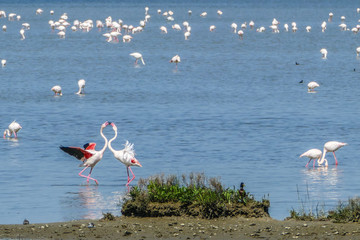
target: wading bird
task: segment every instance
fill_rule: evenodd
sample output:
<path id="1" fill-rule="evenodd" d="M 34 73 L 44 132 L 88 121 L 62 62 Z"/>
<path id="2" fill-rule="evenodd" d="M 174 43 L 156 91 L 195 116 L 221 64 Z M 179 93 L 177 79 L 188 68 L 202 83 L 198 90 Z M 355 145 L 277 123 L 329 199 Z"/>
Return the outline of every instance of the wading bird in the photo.
<path id="1" fill-rule="evenodd" d="M 111 145 L 112 141 L 116 140 L 117 134 L 117 128 L 115 124 L 114 123 L 110 123 L 112 126 L 115 133 L 115 135 L 111 140 L 110 138 L 108 146 L 110 150 L 114 155 L 114 157 L 126 166 L 128 178 L 126 186 L 129 186 L 130 182 L 134 180 L 135 176 L 133 172 L 130 167 L 132 166 L 143 167 L 135 157 L 135 152 L 133 146 L 133 144 L 130 144 L 127 140 L 124 145 L 124 149 L 118 151 L 113 149 Z M 129 169 L 132 174 L 132 178 L 130 179 L 129 173 Z"/>
<path id="2" fill-rule="evenodd" d="M 324 144 L 323 154 L 321 160 L 318 160 L 319 165 L 320 165 L 327 159 L 324 159 L 327 152 L 333 152 L 333 153 L 335 160 L 335 165 L 338 165 L 338 162 L 336 157 L 335 152 L 336 151 L 342 147 L 348 144 L 346 143 L 334 141 L 330 141 Z"/>
<path id="3" fill-rule="evenodd" d="M 62 96 L 62 90 L 61 86 L 57 85 L 53 87 L 52 86 L 51 91 L 53 91 L 55 96 L 58 94 L 60 96 Z"/>
<path id="4" fill-rule="evenodd" d="M 180 56 L 179 55 L 175 55 L 169 62 L 171 63 L 175 63 L 176 65 L 176 69 L 178 64 L 179 63 L 181 62 Z"/>
<path id="5" fill-rule="evenodd" d="M 321 159 L 322 154 L 321 150 L 317 149 L 311 149 L 309 150 L 304 153 L 300 155 L 300 159 L 302 157 L 308 157 L 309 159 L 309 160 L 305 167 L 309 167 L 308 166 L 311 160 L 313 160 L 313 167 L 315 167 L 315 160 L 316 158 L 319 162 L 320 157 Z"/>
<path id="6" fill-rule="evenodd" d="M 308 86 L 308 92 L 314 92 L 314 90 L 315 88 L 320 86 L 317 82 L 313 81 L 311 82 L 309 82 L 307 86 Z"/>
<path id="7" fill-rule="evenodd" d="M 80 94 L 78 95 L 83 94 L 84 94 L 84 89 L 86 81 L 84 79 L 80 79 L 79 81 L 78 79 L 78 84 L 79 88 L 78 92 L 75 94 Z"/>
<path id="8" fill-rule="evenodd" d="M 133 52 L 135 53 L 131 53 L 130 56 L 134 57 L 136 60 L 135 59 L 135 64 L 137 64 L 139 59 L 140 59 L 144 66 L 145 64 L 145 63 L 143 59 L 142 54 L 141 54 L 137 52 Z"/>
<path id="9" fill-rule="evenodd" d="M 5 140 L 7 134 L 9 138 L 12 134 L 14 134 L 14 137 L 17 138 L 17 132 L 21 130 L 22 129 L 21 125 L 14 120 L 8 127 L 9 128 L 5 130 L 3 136 Z"/>
<path id="10" fill-rule="evenodd" d="M 102 159 L 104 152 L 105 151 L 107 147 L 108 141 L 104 134 L 103 135 L 103 130 L 108 124 L 109 126 L 109 122 L 106 122 L 101 125 L 100 132 L 100 134 L 103 138 L 105 141 L 104 147 L 99 151 L 95 150 L 96 143 L 88 143 L 84 145 L 84 149 L 83 149 L 79 147 L 68 147 L 60 146 L 60 149 L 82 161 L 84 162 L 78 166 L 83 167 L 85 168 L 83 170 L 79 172 L 79 176 L 86 178 L 89 184 L 89 180 L 93 180 L 97 184 L 99 183 L 98 182 L 95 178 L 91 178 L 91 174 L 93 169 L 98 162 Z M 82 174 L 89 166 L 91 168 L 88 176 L 86 176 Z"/>

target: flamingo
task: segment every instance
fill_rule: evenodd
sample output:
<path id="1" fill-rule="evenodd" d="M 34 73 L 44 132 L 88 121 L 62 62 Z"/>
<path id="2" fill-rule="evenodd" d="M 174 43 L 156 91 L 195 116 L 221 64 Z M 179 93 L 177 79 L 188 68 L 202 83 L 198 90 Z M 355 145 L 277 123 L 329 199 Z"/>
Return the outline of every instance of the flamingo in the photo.
<path id="1" fill-rule="evenodd" d="M 137 52 L 133 52 L 135 53 L 131 53 L 130 56 L 133 56 L 136 60 L 135 59 L 135 63 L 136 65 L 139 59 L 142 61 L 143 65 L 145 65 L 145 63 L 143 59 L 142 54 L 141 54 Z"/>
<path id="2" fill-rule="evenodd" d="M 314 92 L 314 90 L 315 88 L 320 86 L 317 82 L 313 81 L 311 82 L 309 82 L 307 86 L 308 86 L 308 92 Z"/>
<path id="3" fill-rule="evenodd" d="M 360 51 L 360 47 L 357 47 L 356 50 L 357 57 L 359 57 Z"/>
<path id="4" fill-rule="evenodd" d="M 170 63 L 175 63 L 176 65 L 176 69 L 178 64 L 179 63 L 181 62 L 180 56 L 179 55 L 175 55 L 170 61 Z"/>
<path id="5" fill-rule="evenodd" d="M 244 32 L 241 30 L 238 31 L 239 38 L 243 39 Z"/>
<path id="6" fill-rule="evenodd" d="M 321 23 L 322 32 L 325 32 L 327 23 L 324 21 L 323 21 L 322 25 Z"/>
<path id="7" fill-rule="evenodd" d="M 128 178 L 126 186 L 129 186 L 130 182 L 134 180 L 135 176 L 133 172 L 130 167 L 132 166 L 143 167 L 135 157 L 135 152 L 133 146 L 133 144 L 130 144 L 127 140 L 126 142 L 124 146 L 125 146 L 125 148 L 121 150 L 114 150 L 111 145 L 112 141 L 116 140 L 117 134 L 117 128 L 115 124 L 114 123 L 110 123 L 113 128 L 115 135 L 112 139 L 109 140 L 109 142 L 108 146 L 110 150 L 114 155 L 114 157 L 126 166 Z M 129 173 L 129 169 L 132 174 L 132 178 L 130 179 Z"/>
<path id="8" fill-rule="evenodd" d="M 106 122 L 101 125 L 100 132 L 100 134 L 105 141 L 104 147 L 99 151 L 95 150 L 96 143 L 88 143 L 84 145 L 84 149 L 83 149 L 79 147 L 68 147 L 60 146 L 60 149 L 82 161 L 84 162 L 78 166 L 83 167 L 85 168 L 79 172 L 79 176 L 82 177 L 87 178 L 87 183 L 89 183 L 89 180 L 93 180 L 98 186 L 98 182 L 95 178 L 91 178 L 91 174 L 93 169 L 98 162 L 102 159 L 104 152 L 105 151 L 107 147 L 108 141 L 104 134 L 103 135 L 103 130 L 108 124 L 109 126 L 109 122 Z M 90 167 L 90 171 L 88 176 L 86 176 L 82 174 L 88 167 Z"/>
<path id="9" fill-rule="evenodd" d="M 21 130 L 22 129 L 21 125 L 14 120 L 8 127 L 9 128 L 4 131 L 3 139 L 4 138 L 5 139 L 7 134 L 10 138 L 13 133 L 16 139 L 17 137 L 17 132 Z"/>
<path id="10" fill-rule="evenodd" d="M 221 10 L 218 10 L 217 13 L 220 17 L 223 13 Z"/>
<path id="11" fill-rule="evenodd" d="M 216 28 L 216 26 L 215 25 L 211 25 L 209 29 L 211 32 L 215 30 Z"/>
<path id="12" fill-rule="evenodd" d="M 167 28 L 165 26 L 161 26 L 160 29 L 162 32 L 167 34 Z"/>
<path id="13" fill-rule="evenodd" d="M 189 31 L 188 31 L 184 33 L 185 40 L 189 40 L 188 39 L 191 34 Z"/>
<path id="14" fill-rule="evenodd" d="M 234 33 L 236 33 L 237 28 L 237 24 L 236 23 L 232 23 L 231 25 L 231 29 L 232 28 Z"/>
<path id="15" fill-rule="evenodd" d="M 8 26 L 4 25 L 3 24 L 2 29 L 5 33 L 7 29 L 7 27 Z"/>
<path id="16" fill-rule="evenodd" d="M 7 60 L 6 59 L 2 59 L 1 62 L 2 67 L 5 67 L 6 66 Z"/>
<path id="17" fill-rule="evenodd" d="M 302 154 L 301 154 L 299 158 L 304 157 L 308 157 L 309 159 L 309 160 L 305 167 L 309 167 L 308 166 L 311 160 L 313 160 L 313 167 L 315 167 L 315 159 L 319 159 L 317 160 L 319 161 L 322 155 L 322 154 L 321 150 L 317 149 L 311 149 L 307 151 Z"/>
<path id="18" fill-rule="evenodd" d="M 323 163 L 325 160 L 324 158 L 327 152 L 333 152 L 333 153 L 335 160 L 335 165 L 338 165 L 338 162 L 336 157 L 335 152 L 336 151 L 342 147 L 348 144 L 346 143 L 334 141 L 329 141 L 324 144 L 323 154 L 321 160 L 318 160 L 319 165 Z"/>
<path id="19" fill-rule="evenodd" d="M 86 81 L 84 79 L 80 79 L 79 81 L 78 79 L 78 84 L 79 88 L 78 92 L 75 94 L 81 95 L 79 94 L 84 94 L 84 89 Z"/>
<path id="20" fill-rule="evenodd" d="M 129 35 L 124 35 L 123 38 L 123 42 L 130 42 L 133 37 Z"/>
<path id="21" fill-rule="evenodd" d="M 333 17 L 333 13 L 331 12 L 329 13 L 329 17 L 328 21 L 331 22 Z"/>
<path id="22" fill-rule="evenodd" d="M 55 97 L 58 93 L 60 97 L 61 95 L 62 97 L 62 90 L 61 86 L 57 85 L 53 87 L 52 86 L 51 91 L 53 91 L 55 94 L 54 93 Z"/>
<path id="23" fill-rule="evenodd" d="M 312 26 L 306 26 L 306 31 L 309 32 L 310 32 L 312 28 L 310 27 Z"/>
<path id="24" fill-rule="evenodd" d="M 207 16 L 207 12 L 204 12 L 199 15 L 202 17 L 206 17 Z"/>
<path id="25" fill-rule="evenodd" d="M 22 29 L 20 30 L 20 34 L 22 38 L 20 39 L 24 40 L 25 38 L 25 34 L 24 33 L 25 31 L 26 30 Z"/>
<path id="26" fill-rule="evenodd" d="M 327 50 L 324 48 L 323 47 L 320 51 L 321 55 L 322 53 L 322 58 L 325 59 L 327 59 Z"/>

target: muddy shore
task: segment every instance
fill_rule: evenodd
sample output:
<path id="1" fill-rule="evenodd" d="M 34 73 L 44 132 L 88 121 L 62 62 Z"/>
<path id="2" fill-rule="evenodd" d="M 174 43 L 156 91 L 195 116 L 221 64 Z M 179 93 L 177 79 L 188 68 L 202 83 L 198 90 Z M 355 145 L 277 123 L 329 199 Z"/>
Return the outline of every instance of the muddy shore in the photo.
<path id="1" fill-rule="evenodd" d="M 41 224 L 17 225 L 0 225 L 0 238 L 11 239 L 130 239 L 200 239 L 252 239 L 256 238 L 269 239 L 360 239 L 360 223 L 335 223 L 328 221 L 302 221 L 288 220 L 280 221 L 269 218 L 244 218 L 240 217 L 224 218 L 209 220 L 197 218 L 185 217 L 140 218 L 128 217 L 121 216 L 112 221 L 98 220 L 82 220 L 66 222 Z"/>

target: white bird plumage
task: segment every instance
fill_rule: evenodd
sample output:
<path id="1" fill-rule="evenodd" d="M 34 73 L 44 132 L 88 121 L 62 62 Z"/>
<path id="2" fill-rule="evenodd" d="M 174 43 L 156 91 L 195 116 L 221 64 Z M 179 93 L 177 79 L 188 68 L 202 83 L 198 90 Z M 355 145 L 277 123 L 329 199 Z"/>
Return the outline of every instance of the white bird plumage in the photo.
<path id="1" fill-rule="evenodd" d="M 326 49 L 324 48 L 323 47 L 320 51 L 321 55 L 322 53 L 322 58 L 325 59 L 327 59 L 327 53 L 328 53 Z"/>
<path id="2" fill-rule="evenodd" d="M 79 81 L 78 79 L 78 85 L 79 89 L 77 93 L 75 94 L 80 94 L 78 95 L 83 94 L 84 94 L 84 90 L 86 81 L 84 79 L 80 79 Z"/>
<path id="3" fill-rule="evenodd" d="M 145 65 L 145 63 L 143 59 L 142 54 L 137 52 L 135 52 L 130 54 L 128 54 L 136 59 L 135 61 L 135 63 L 136 65 L 139 59 L 140 59 L 143 65 Z"/>
<path id="4" fill-rule="evenodd" d="M 135 176 L 133 172 L 130 167 L 132 166 L 143 167 L 135 157 L 135 155 L 134 144 L 133 144 L 128 141 L 124 144 L 124 149 L 120 150 L 117 150 L 113 149 L 111 143 L 116 139 L 117 135 L 117 128 L 115 124 L 114 123 L 110 123 L 112 126 L 115 133 L 114 137 L 113 138 L 109 140 L 108 147 L 113 154 L 115 158 L 125 165 L 127 169 L 127 172 L 128 178 L 126 186 L 128 186 L 132 180 L 133 181 L 135 178 Z M 129 173 L 129 169 L 132 174 L 132 178 L 130 179 Z"/>
<path id="5" fill-rule="evenodd" d="M 16 120 L 13 121 L 13 122 L 9 124 L 8 129 L 5 130 L 3 136 L 5 140 L 7 134 L 10 138 L 13 133 L 16 139 L 17 137 L 17 132 L 21 130 L 22 128 L 20 124 L 16 122 Z"/>
<path id="6" fill-rule="evenodd" d="M 50 91 L 53 91 L 55 96 L 58 94 L 60 96 L 62 96 L 62 90 L 61 86 L 57 85 L 56 85 L 50 89 L 52 90 Z"/>
<path id="7" fill-rule="evenodd" d="M 322 154 L 321 150 L 317 149 L 311 149 L 307 151 L 302 154 L 301 154 L 299 158 L 306 157 L 310 158 L 309 159 L 309 160 L 305 167 L 308 167 L 308 165 L 312 159 L 314 161 L 313 163 L 313 167 L 315 167 L 315 159 L 318 159 L 319 162 L 320 157 L 321 159 Z"/>
<path id="8" fill-rule="evenodd" d="M 335 160 L 335 165 L 338 165 L 338 162 L 336 157 L 335 152 L 336 151 L 342 147 L 346 145 L 347 145 L 347 143 L 335 141 L 329 141 L 324 144 L 323 154 L 321 160 L 318 160 L 319 165 L 321 165 L 325 160 L 325 156 L 327 152 L 333 152 L 333 153 Z"/>
<path id="9" fill-rule="evenodd" d="M 308 92 L 314 92 L 314 90 L 315 88 L 320 86 L 317 82 L 313 81 L 311 82 L 309 82 L 307 86 L 308 86 Z"/>

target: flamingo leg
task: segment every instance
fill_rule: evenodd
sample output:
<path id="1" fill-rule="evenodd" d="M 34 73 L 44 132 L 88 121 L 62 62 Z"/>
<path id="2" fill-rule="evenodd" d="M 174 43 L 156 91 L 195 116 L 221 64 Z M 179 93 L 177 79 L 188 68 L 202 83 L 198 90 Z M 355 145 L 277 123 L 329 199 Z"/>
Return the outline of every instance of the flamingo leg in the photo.
<path id="1" fill-rule="evenodd" d="M 333 153 L 335 160 L 335 165 L 338 165 L 338 162 L 334 151 Z"/>
<path id="2" fill-rule="evenodd" d="M 93 169 L 92 167 L 88 176 L 82 175 L 82 174 L 88 167 L 87 165 L 79 174 L 79 176 L 86 178 L 87 178 L 87 182 L 89 182 L 89 179 L 93 180 L 98 186 L 98 181 L 95 179 L 90 177 L 91 175 L 92 169 Z"/>
<path id="3" fill-rule="evenodd" d="M 128 182 L 127 182 L 126 186 L 129 186 L 130 182 L 134 180 L 135 178 L 135 176 L 133 172 L 130 167 L 127 167 L 128 178 Z M 130 171 L 131 172 L 133 177 L 130 179 L 129 174 L 129 169 Z"/>
<path id="4" fill-rule="evenodd" d="M 315 159 L 313 159 L 313 168 L 315 168 Z"/>
<path id="5" fill-rule="evenodd" d="M 308 167 L 309 164 L 312 159 L 310 159 L 306 165 L 305 167 Z"/>
<path id="6" fill-rule="evenodd" d="M 17 135 L 15 131 L 14 130 L 14 135 L 16 139 L 17 137 Z"/>

